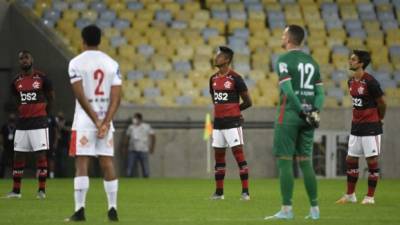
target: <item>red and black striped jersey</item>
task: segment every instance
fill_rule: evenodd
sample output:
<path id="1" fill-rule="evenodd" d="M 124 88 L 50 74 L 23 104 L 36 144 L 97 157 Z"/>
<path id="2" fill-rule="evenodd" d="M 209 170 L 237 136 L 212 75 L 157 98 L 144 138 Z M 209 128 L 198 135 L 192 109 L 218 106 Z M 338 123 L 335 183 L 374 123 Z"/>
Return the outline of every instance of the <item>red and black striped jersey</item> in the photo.
<path id="1" fill-rule="evenodd" d="M 209 83 L 210 93 L 212 97 L 214 105 L 214 129 L 227 129 L 240 126 L 240 120 L 241 114 L 240 107 L 240 93 L 247 91 L 247 87 L 242 77 L 238 74 L 231 69 L 226 75 L 214 74 L 210 79 Z"/>
<path id="2" fill-rule="evenodd" d="M 38 129 L 48 127 L 46 105 L 47 107 L 46 93 L 52 91 L 52 85 L 48 77 L 39 71 L 35 70 L 30 74 L 18 74 L 14 79 L 12 83 L 11 89 L 17 99 L 18 109 L 18 116 L 17 129 L 25 130 L 28 129 Z"/>
<path id="3" fill-rule="evenodd" d="M 383 96 L 383 92 L 381 89 L 380 85 L 376 79 L 368 73 L 365 73 L 359 81 L 354 78 L 350 78 L 348 81 L 349 91 L 352 97 L 353 109 L 353 113 L 351 133 L 352 135 L 361 136 L 372 136 L 377 135 L 382 133 L 382 125 L 381 120 L 379 116 L 377 105 L 377 99 Z"/>

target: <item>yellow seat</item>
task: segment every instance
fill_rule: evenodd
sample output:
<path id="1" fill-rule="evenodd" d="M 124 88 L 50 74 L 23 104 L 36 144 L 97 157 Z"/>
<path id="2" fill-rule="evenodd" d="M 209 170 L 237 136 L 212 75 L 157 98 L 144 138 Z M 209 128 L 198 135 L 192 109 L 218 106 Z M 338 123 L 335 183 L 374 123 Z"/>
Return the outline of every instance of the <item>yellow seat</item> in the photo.
<path id="1" fill-rule="evenodd" d="M 188 12 L 193 13 L 197 12 L 201 10 L 200 3 L 196 1 L 194 2 L 189 2 L 189 1 L 183 4 L 183 11 L 184 11 Z"/>
<path id="2" fill-rule="evenodd" d="M 225 22 L 223 20 L 215 19 L 210 19 L 208 22 L 208 27 L 213 28 L 215 28 L 220 34 L 224 34 L 225 32 Z"/>
<path id="3" fill-rule="evenodd" d="M 192 13 L 187 11 L 184 11 L 180 10 L 182 11 L 177 11 L 175 15 L 174 16 L 175 20 L 179 21 L 183 21 L 189 23 L 192 19 L 193 15 Z"/>
<path id="4" fill-rule="evenodd" d="M 227 24 L 228 31 L 229 33 L 233 33 L 234 30 L 240 28 L 245 28 L 246 24 L 246 21 L 242 20 L 232 19 L 228 21 L 228 26 Z"/>
<path id="5" fill-rule="evenodd" d="M 154 98 L 154 102 L 159 106 L 166 107 L 175 107 L 176 105 L 174 98 L 168 95 L 166 96 L 158 96 Z"/>
<path id="6" fill-rule="evenodd" d="M 134 22 L 135 18 L 136 15 L 134 11 L 127 9 L 123 9 L 118 12 L 118 16 L 120 19 L 124 19 L 129 21 Z"/>
<path id="7" fill-rule="evenodd" d="M 151 2 L 153 3 L 144 4 L 146 9 L 145 11 L 154 12 L 158 10 L 161 10 L 163 7 L 161 3 L 157 2 Z"/>
<path id="8" fill-rule="evenodd" d="M 197 106 L 205 106 L 211 104 L 212 104 L 211 99 L 210 97 L 200 96 L 193 99 L 193 104 Z"/>
<path id="9" fill-rule="evenodd" d="M 258 38 L 256 37 L 252 37 L 251 39 L 250 37 L 249 43 L 250 44 L 248 44 L 251 51 L 253 51 L 258 48 L 266 46 L 266 42 L 265 39 Z"/>
<path id="10" fill-rule="evenodd" d="M 140 10 L 142 11 L 138 11 L 136 17 L 137 19 L 138 20 L 133 22 L 139 22 L 144 21 L 149 22 L 147 21 L 152 21 L 154 16 L 154 12 L 150 10 Z"/>
<path id="11" fill-rule="evenodd" d="M 194 54 L 194 50 L 192 46 L 188 45 L 182 45 L 177 47 L 177 55 L 185 57 L 186 59 L 190 59 L 192 58 Z"/>
<path id="12" fill-rule="evenodd" d="M 62 18 L 65 20 L 71 21 L 75 21 L 79 16 L 79 12 L 75 10 L 67 9 L 62 12 Z"/>
<path id="13" fill-rule="evenodd" d="M 175 81 L 175 86 L 180 90 L 183 92 L 193 89 L 194 86 L 191 80 L 189 79 L 180 79 Z"/>
<path id="14" fill-rule="evenodd" d="M 327 108 L 337 108 L 339 107 L 337 99 L 335 97 L 327 96 L 325 98 L 324 106 Z"/>
<path id="15" fill-rule="evenodd" d="M 195 70 L 200 71 L 208 71 L 213 68 L 211 68 L 211 62 L 209 57 L 205 56 L 196 56 L 196 57 L 193 61 L 193 65 Z"/>
<path id="16" fill-rule="evenodd" d="M 155 83 L 152 79 L 146 78 L 141 78 L 143 79 L 135 80 L 135 86 L 141 89 L 142 90 L 144 90 L 146 88 L 150 88 L 155 87 Z"/>
<path id="17" fill-rule="evenodd" d="M 172 70 L 172 66 L 170 62 L 167 60 L 162 60 L 158 61 L 155 61 L 153 62 L 155 70 L 166 71 L 170 71 Z"/>
<path id="18" fill-rule="evenodd" d="M 249 19 L 252 20 L 261 20 L 265 21 L 266 17 L 265 13 L 261 11 L 252 11 L 250 12 L 249 13 Z"/>
<path id="19" fill-rule="evenodd" d="M 118 12 L 125 9 L 126 7 L 125 3 L 121 2 L 117 1 L 119 2 L 113 2 L 112 4 L 108 4 L 109 8 L 115 11 L 116 12 Z"/>
<path id="20" fill-rule="evenodd" d="M 208 39 L 208 44 L 212 47 L 214 48 L 218 46 L 225 45 L 226 45 L 226 38 L 223 36 L 213 36 Z"/>

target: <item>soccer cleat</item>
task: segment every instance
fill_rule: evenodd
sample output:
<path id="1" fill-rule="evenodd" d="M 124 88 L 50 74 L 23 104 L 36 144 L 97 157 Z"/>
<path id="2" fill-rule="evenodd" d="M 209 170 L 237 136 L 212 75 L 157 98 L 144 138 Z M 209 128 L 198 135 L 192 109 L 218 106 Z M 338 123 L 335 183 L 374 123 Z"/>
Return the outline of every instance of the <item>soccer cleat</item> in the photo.
<path id="1" fill-rule="evenodd" d="M 336 201 L 336 204 L 341 204 L 352 203 L 356 203 L 357 201 L 357 199 L 355 193 L 353 193 L 349 195 L 347 194 L 346 193 L 343 197 Z"/>
<path id="2" fill-rule="evenodd" d="M 21 193 L 16 193 L 12 191 L 8 193 L 7 193 L 5 197 L 6 198 L 15 198 L 19 199 L 23 196 L 22 195 Z"/>
<path id="3" fill-rule="evenodd" d="M 87 220 L 85 218 L 84 208 L 82 207 L 77 211 L 70 217 L 66 219 L 65 218 L 65 222 L 76 222 L 83 221 Z"/>
<path id="4" fill-rule="evenodd" d="M 224 195 L 219 195 L 215 193 L 209 198 L 212 200 L 224 200 Z"/>
<path id="5" fill-rule="evenodd" d="M 318 220 L 320 217 L 320 212 L 318 207 L 311 207 L 310 210 L 309 216 L 308 214 L 305 218 L 306 219 Z"/>
<path id="6" fill-rule="evenodd" d="M 366 205 L 367 204 L 375 204 L 374 197 L 366 196 L 365 196 L 361 203 L 362 204 Z"/>
<path id="7" fill-rule="evenodd" d="M 109 208 L 108 215 L 109 222 L 110 221 L 115 222 L 119 221 L 117 212 L 115 208 L 113 206 L 110 210 Z"/>
<path id="8" fill-rule="evenodd" d="M 37 192 L 37 194 L 36 198 L 39 199 L 45 199 L 46 197 L 46 193 L 43 191 L 41 190 Z"/>
<path id="9" fill-rule="evenodd" d="M 241 196 L 240 200 L 247 201 L 249 201 L 251 199 L 249 194 L 247 193 L 242 193 Z"/>
<path id="10" fill-rule="evenodd" d="M 267 216 L 263 219 L 266 220 L 290 220 L 294 218 L 294 216 L 292 210 L 285 211 L 281 210 L 280 211 L 272 216 Z"/>

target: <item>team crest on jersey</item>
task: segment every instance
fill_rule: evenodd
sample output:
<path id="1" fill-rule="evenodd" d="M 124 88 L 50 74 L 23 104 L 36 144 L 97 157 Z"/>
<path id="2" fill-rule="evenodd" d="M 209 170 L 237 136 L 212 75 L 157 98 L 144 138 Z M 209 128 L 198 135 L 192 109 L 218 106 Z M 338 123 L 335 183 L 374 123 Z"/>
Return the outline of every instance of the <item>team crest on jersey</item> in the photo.
<path id="1" fill-rule="evenodd" d="M 216 82 L 213 82 L 213 85 L 214 87 L 218 85 L 217 84 Z"/>
<path id="2" fill-rule="evenodd" d="M 232 86 L 232 82 L 231 81 L 227 81 L 224 83 L 224 87 L 227 89 L 230 89 Z"/>
<path id="3" fill-rule="evenodd" d="M 22 89 L 23 87 L 22 83 L 21 85 L 20 83 L 18 86 L 18 89 Z"/>
<path id="4" fill-rule="evenodd" d="M 86 146 L 87 145 L 89 141 L 87 137 L 86 136 L 82 136 L 80 140 L 79 141 L 81 145 L 82 146 Z"/>
<path id="5" fill-rule="evenodd" d="M 33 88 L 35 89 L 39 89 L 40 87 L 40 82 L 36 81 L 34 81 L 32 85 Z"/>
<path id="6" fill-rule="evenodd" d="M 364 94 L 364 92 L 365 88 L 361 86 L 357 89 L 357 90 L 360 95 Z"/>

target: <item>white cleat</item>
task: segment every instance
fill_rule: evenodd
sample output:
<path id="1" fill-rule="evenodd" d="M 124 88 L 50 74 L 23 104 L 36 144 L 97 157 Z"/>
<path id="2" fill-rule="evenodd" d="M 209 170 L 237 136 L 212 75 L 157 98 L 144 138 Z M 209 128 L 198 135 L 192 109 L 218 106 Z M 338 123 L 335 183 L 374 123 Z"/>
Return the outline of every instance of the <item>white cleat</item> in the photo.
<path id="1" fill-rule="evenodd" d="M 318 206 L 314 207 L 311 207 L 310 210 L 309 216 L 308 214 L 305 218 L 306 219 L 316 220 L 320 219 L 320 211 Z"/>
<path id="2" fill-rule="evenodd" d="M 38 191 L 37 194 L 36 198 L 39 199 L 45 199 L 46 197 L 46 193 L 43 191 Z"/>
<path id="3" fill-rule="evenodd" d="M 356 203 L 357 201 L 357 199 L 355 193 L 353 193 L 349 195 L 347 194 L 346 193 L 343 197 L 336 201 L 336 204 L 341 204 L 352 203 Z"/>
<path id="4" fill-rule="evenodd" d="M 374 197 L 366 196 L 365 196 L 361 203 L 362 204 L 366 205 L 369 204 L 375 204 L 375 202 Z"/>
<path id="5" fill-rule="evenodd" d="M 294 218 L 294 216 L 292 210 L 287 211 L 281 210 L 279 212 L 271 216 L 267 216 L 263 219 L 266 220 L 290 220 Z"/>
<path id="6" fill-rule="evenodd" d="M 11 198 L 9 199 L 14 198 L 19 199 L 23 196 L 22 195 L 21 193 L 10 192 L 6 194 L 5 198 Z"/>
<path id="7" fill-rule="evenodd" d="M 215 193 L 209 198 L 212 200 L 224 200 L 224 195 L 219 195 Z"/>
<path id="8" fill-rule="evenodd" d="M 241 196 L 240 200 L 247 201 L 249 201 L 251 199 L 249 194 L 247 193 L 242 193 Z"/>

